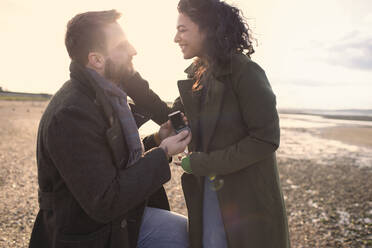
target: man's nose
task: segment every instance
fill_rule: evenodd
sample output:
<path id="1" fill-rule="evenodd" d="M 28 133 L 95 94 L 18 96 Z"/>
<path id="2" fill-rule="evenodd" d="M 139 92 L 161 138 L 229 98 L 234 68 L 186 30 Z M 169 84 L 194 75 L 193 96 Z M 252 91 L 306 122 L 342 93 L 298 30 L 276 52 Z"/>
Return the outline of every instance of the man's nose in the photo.
<path id="1" fill-rule="evenodd" d="M 130 49 L 129 53 L 132 57 L 133 56 L 137 55 L 137 51 L 136 50 L 132 44 L 130 44 L 129 49 Z"/>

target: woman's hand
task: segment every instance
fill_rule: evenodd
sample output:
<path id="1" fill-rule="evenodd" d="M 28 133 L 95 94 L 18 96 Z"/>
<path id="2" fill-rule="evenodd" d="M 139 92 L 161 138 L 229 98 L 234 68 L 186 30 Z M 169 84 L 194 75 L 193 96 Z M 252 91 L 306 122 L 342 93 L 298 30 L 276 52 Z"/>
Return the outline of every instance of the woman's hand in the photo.
<path id="1" fill-rule="evenodd" d="M 186 150 L 181 153 L 180 153 L 175 156 L 176 158 L 177 159 L 173 159 L 173 164 L 177 166 L 181 166 L 182 159 L 188 155 L 189 155 L 189 152 L 187 150 L 186 148 Z"/>

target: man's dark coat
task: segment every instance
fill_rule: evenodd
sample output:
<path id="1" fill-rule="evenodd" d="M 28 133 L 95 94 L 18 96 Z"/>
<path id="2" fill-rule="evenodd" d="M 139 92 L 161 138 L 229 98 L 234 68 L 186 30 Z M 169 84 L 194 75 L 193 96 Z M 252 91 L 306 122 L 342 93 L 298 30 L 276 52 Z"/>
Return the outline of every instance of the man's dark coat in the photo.
<path id="1" fill-rule="evenodd" d="M 167 158 L 162 148 L 153 148 L 155 144 L 152 136 L 144 138 L 146 153 L 137 163 L 127 169 L 128 148 L 124 138 L 120 123 L 110 104 L 96 85 L 89 80 L 85 70 L 73 62 L 70 67 L 70 80 L 56 93 L 43 114 L 39 127 L 37 143 L 37 156 L 40 210 L 35 221 L 29 248 L 135 248 L 144 208 L 148 206 L 169 209 L 169 204 L 162 185 L 170 179 L 170 171 Z M 139 102 L 136 108 L 150 110 L 152 119 L 159 123 L 166 121 L 168 108 L 148 87 L 148 83 L 136 75 L 127 85 Z M 142 121 L 148 113 L 133 113 L 138 124 Z M 142 96 L 129 87 L 137 83 L 137 89 L 142 89 Z"/>

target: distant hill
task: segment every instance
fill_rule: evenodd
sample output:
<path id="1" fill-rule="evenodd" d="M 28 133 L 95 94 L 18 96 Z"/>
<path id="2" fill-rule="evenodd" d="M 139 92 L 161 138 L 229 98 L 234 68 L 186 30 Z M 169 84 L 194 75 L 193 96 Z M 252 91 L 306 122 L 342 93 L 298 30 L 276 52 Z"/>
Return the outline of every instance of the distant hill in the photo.
<path id="1" fill-rule="evenodd" d="M 52 96 L 51 94 L 41 93 L 32 93 L 18 92 L 4 91 L 0 86 L 0 100 L 25 100 L 23 101 L 30 100 L 41 101 L 45 100 L 49 100 Z"/>
<path id="2" fill-rule="evenodd" d="M 314 115 L 321 116 L 325 118 L 334 119 L 352 120 L 367 121 L 372 121 L 372 109 L 349 109 L 331 110 L 309 109 L 279 109 L 279 113 L 286 114 L 293 114 Z"/>

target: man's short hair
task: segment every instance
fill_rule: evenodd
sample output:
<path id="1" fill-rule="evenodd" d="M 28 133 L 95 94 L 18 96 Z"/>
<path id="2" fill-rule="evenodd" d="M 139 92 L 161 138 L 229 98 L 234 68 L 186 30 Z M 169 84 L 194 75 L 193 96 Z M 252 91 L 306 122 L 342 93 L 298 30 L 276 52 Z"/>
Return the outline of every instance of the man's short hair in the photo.
<path id="1" fill-rule="evenodd" d="M 107 11 L 93 11 L 89 12 L 81 13 L 77 15 L 70 20 L 67 25 L 67 29 L 65 37 L 65 44 L 69 55 L 72 60 L 77 62 L 80 64 L 85 66 L 88 62 L 88 56 L 89 52 L 94 51 L 99 51 L 106 54 L 106 36 L 103 29 L 108 24 L 114 23 L 121 17 L 121 13 L 114 10 L 109 10 Z"/>

